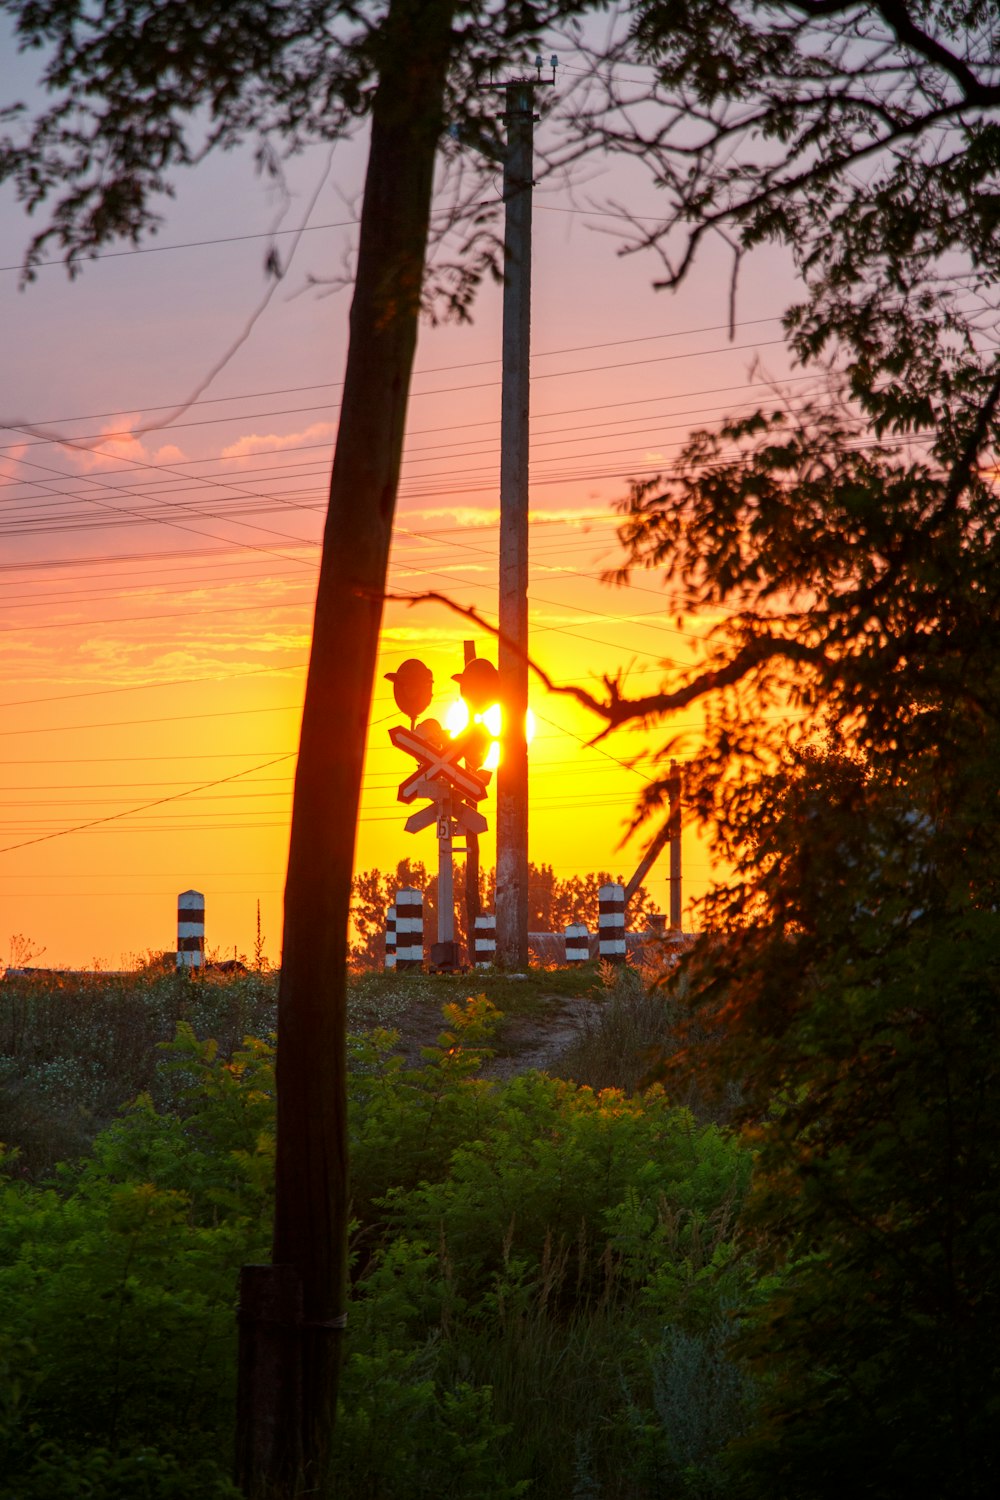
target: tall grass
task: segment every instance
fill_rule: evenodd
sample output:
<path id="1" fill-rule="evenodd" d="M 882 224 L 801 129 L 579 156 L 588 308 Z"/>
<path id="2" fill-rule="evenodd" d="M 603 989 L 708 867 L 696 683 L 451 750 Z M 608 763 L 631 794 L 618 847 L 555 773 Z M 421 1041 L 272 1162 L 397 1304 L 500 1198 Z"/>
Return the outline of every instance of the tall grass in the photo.
<path id="1" fill-rule="evenodd" d="M 630 1095 L 640 1091 L 654 1080 L 663 1081 L 668 1063 L 700 1032 L 682 1024 L 685 1020 L 686 979 L 683 970 L 673 967 L 600 964 L 601 989 L 580 1013 L 580 1033 L 559 1058 L 558 1074 L 595 1089 L 620 1088 Z M 694 1074 L 680 1070 L 670 1077 L 669 1091 L 674 1101 L 691 1110 L 698 1120 L 720 1124 L 731 1122 L 742 1097 L 738 1080 L 727 1080 L 712 1099 L 705 1098 Z"/>
<path id="2" fill-rule="evenodd" d="M 657 1054 L 671 1042 L 676 1006 L 669 988 L 657 983 L 650 971 L 627 965 L 617 966 L 603 963 L 600 967 L 602 989 L 581 1012 L 579 1037 L 560 1058 L 559 1073 L 594 1089 L 619 1088 L 630 1094 L 640 1089 Z"/>
<path id="3" fill-rule="evenodd" d="M 199 1036 L 213 1036 L 227 1056 L 249 1034 L 267 1036 L 276 1027 L 276 981 L 268 972 L 212 977 L 146 968 L 123 974 L 41 972 L 24 975 L 7 974 L 0 983 L 0 1142 L 17 1145 L 19 1171 L 28 1178 L 46 1174 L 59 1161 L 78 1157 L 115 1116 L 122 1104 L 142 1091 L 157 1092 L 157 1045 L 173 1038 L 179 1021 L 188 1021 Z"/>

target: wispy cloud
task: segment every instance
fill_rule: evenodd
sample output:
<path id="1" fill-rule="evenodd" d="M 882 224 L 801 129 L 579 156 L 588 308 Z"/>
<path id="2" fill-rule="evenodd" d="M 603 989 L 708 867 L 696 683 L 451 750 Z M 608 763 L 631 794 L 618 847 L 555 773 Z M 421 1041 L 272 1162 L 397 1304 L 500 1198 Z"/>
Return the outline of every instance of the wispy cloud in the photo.
<path id="1" fill-rule="evenodd" d="M 432 522 L 446 521 L 454 525 L 474 529 L 497 528 L 500 518 L 499 506 L 494 505 L 474 506 L 454 504 L 438 504 L 433 506 L 419 507 L 407 503 L 399 518 L 401 527 L 417 530 L 420 525 L 427 526 Z M 586 506 L 547 506 L 533 503 L 529 510 L 529 525 L 560 523 L 573 527 L 583 527 L 616 519 L 604 501 L 596 501 Z"/>
<path id="2" fill-rule="evenodd" d="M 333 439 L 336 432 L 336 424 L 329 422 L 318 422 L 301 431 L 287 434 L 263 434 L 253 433 L 245 435 L 223 449 L 221 456 L 227 459 L 240 458 L 298 447 Z"/>

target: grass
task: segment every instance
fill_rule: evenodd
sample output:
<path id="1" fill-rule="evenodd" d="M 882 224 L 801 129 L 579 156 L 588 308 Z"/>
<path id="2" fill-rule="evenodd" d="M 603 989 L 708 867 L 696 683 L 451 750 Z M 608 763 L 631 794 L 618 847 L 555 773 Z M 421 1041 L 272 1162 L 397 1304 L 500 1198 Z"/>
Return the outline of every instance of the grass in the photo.
<path id="1" fill-rule="evenodd" d="M 197 978 L 149 966 L 124 975 L 95 972 L 10 975 L 0 981 L 0 1140 L 19 1151 L 19 1169 L 26 1178 L 42 1178 L 60 1161 L 79 1158 L 127 1100 L 146 1090 L 158 1098 L 157 1045 L 173 1038 L 178 1021 L 188 1021 L 199 1037 L 212 1037 L 227 1057 L 246 1035 L 270 1036 L 277 1028 L 277 972 L 269 971 Z M 569 969 L 534 969 L 519 979 L 492 969 L 453 975 L 375 971 L 350 977 L 347 1013 L 351 1030 L 426 1028 L 432 1035 L 441 1025 L 441 1008 L 446 1003 L 482 993 L 502 1012 L 509 1026 L 523 1017 L 544 1021 L 566 996 L 596 997 L 602 988 L 596 964 Z"/>
<path id="2" fill-rule="evenodd" d="M 719 1299 L 713 1266 L 727 1267 L 734 1208 L 730 1196 L 704 1211 L 645 1176 L 664 1141 L 661 1127 L 640 1135 L 657 1102 L 592 1101 L 574 1112 L 576 1092 L 560 1082 L 528 1077 L 490 1089 L 487 1109 L 445 1052 L 402 1086 L 392 1072 L 368 1116 L 359 1115 L 358 1180 L 377 1168 L 400 1193 L 389 1206 L 372 1188 L 370 1220 L 356 1203 L 363 1234 L 384 1253 L 358 1255 L 343 1420 L 337 1434 L 352 1478 L 342 1489 L 357 1500 L 417 1500 L 431 1493 L 475 1500 L 529 1493 L 546 1500 L 723 1500 L 712 1470 L 715 1453 L 740 1425 L 745 1394 L 710 1315 Z M 158 1046 L 185 1019 L 199 1036 L 216 1038 L 223 1058 L 248 1034 L 274 1031 L 277 985 L 273 973 L 191 979 L 168 972 L 128 975 L 44 975 L 0 981 L 0 1064 L 12 1086 L 0 1092 L 0 1136 L 21 1147 L 24 1176 L 45 1179 L 55 1161 L 81 1156 L 124 1100 L 143 1089 L 170 1103 L 157 1069 Z M 349 995 L 350 1028 L 443 1027 L 442 1006 L 481 992 L 522 1031 L 545 1033 L 546 1017 L 565 1016 L 571 998 L 588 1017 L 575 1057 L 558 1072 L 601 1087 L 638 1088 L 643 1048 L 664 1039 L 670 1005 L 645 971 L 590 964 L 578 969 L 534 970 L 520 980 L 489 969 L 461 975 L 369 973 L 352 978 Z M 428 1122 L 455 1118 L 468 1127 L 459 1161 L 449 1145 L 424 1149 Z M 608 1194 L 613 1162 L 634 1149 L 636 1177 L 625 1198 Z M 205 1088 L 204 1102 L 228 1117 L 232 1096 Z M 200 1239 L 190 1243 L 192 1277 L 203 1275 L 205 1248 Z M 165 1297 L 151 1305 L 169 1333 L 175 1304 Z M 469 1482 L 448 1467 L 452 1452 L 475 1471 Z M 376 1456 L 385 1465 L 386 1487 L 371 1472 Z M 58 1191 L 73 1194 L 74 1174 L 64 1174 Z M 692 1135 L 684 1124 L 682 1164 Z M 211 1111 L 197 1116 L 202 1137 Z"/>
<path id="3" fill-rule="evenodd" d="M 143 1091 L 157 1092 L 157 1044 L 173 1038 L 178 1021 L 187 1020 L 200 1037 L 213 1036 L 227 1055 L 248 1034 L 267 1036 L 276 1026 L 276 977 L 262 973 L 195 980 L 172 971 L 141 969 L 129 974 L 73 973 L 6 976 L 0 984 L 0 1140 L 18 1149 L 21 1173 L 36 1178 L 49 1172 L 57 1162 L 76 1158 L 86 1151 L 97 1133 L 112 1121 L 123 1103 Z"/>
<path id="4" fill-rule="evenodd" d="M 277 975 L 274 971 L 198 978 L 157 969 L 140 969 L 131 974 L 80 973 L 9 976 L 0 983 L 0 1140 L 19 1150 L 19 1170 L 28 1178 L 42 1178 L 60 1161 L 79 1158 L 126 1101 L 147 1090 L 161 1103 L 157 1045 L 173 1038 L 178 1021 L 188 1021 L 200 1038 L 212 1037 L 226 1057 L 249 1035 L 268 1037 L 277 1027 Z M 564 1017 L 567 999 L 581 1000 L 579 1036 L 550 1069 L 597 1090 L 614 1087 L 633 1093 L 640 1090 L 657 1057 L 671 1050 L 676 1000 L 653 972 L 592 962 L 570 968 L 534 969 L 516 977 L 491 968 L 450 975 L 375 971 L 350 977 L 347 1020 L 351 1031 L 398 1030 L 416 1055 L 416 1044 L 431 1042 L 441 1028 L 442 1006 L 482 993 L 504 1016 L 494 1047 L 500 1055 L 518 1055 L 526 1023 L 534 1023 L 543 1035 L 547 1018 Z M 697 1098 L 681 1099 L 703 1117 Z"/>
<path id="5" fill-rule="evenodd" d="M 553 1002 L 568 997 L 596 997 L 601 991 L 602 982 L 597 963 L 589 963 L 571 968 L 542 969 L 532 967 L 525 975 L 514 976 L 497 969 L 474 969 L 464 973 L 431 975 L 419 972 L 374 971 L 361 974 L 352 979 L 350 987 L 349 1014 L 361 1024 L 391 1025 L 393 1016 L 401 1016 L 413 1003 L 426 1001 L 428 1006 L 439 1011 L 442 1005 L 475 994 L 482 994 L 507 1017 L 542 1016 L 553 1007 Z"/>

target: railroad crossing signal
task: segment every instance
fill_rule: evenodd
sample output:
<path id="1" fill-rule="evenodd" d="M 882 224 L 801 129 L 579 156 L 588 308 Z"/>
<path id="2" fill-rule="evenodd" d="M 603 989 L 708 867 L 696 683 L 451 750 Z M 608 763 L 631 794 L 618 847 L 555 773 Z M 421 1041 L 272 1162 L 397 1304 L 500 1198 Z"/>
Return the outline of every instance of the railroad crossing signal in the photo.
<path id="1" fill-rule="evenodd" d="M 480 773 L 458 764 L 465 752 L 462 736 L 438 748 L 415 731 L 396 726 L 389 730 L 389 737 L 395 746 L 414 756 L 418 763 L 416 770 L 399 785 L 397 799 L 407 804 L 420 795 L 435 795 L 424 789 L 427 783 L 438 783 L 459 793 L 461 797 L 477 802 L 487 795 L 487 778 Z"/>
<path id="2" fill-rule="evenodd" d="M 459 684 L 461 695 L 473 713 L 482 713 L 500 700 L 499 675 L 496 667 L 486 659 L 474 657 L 466 663 L 462 673 L 452 674 L 453 680 Z"/>
<path id="3" fill-rule="evenodd" d="M 409 729 L 399 726 L 389 729 L 390 742 L 416 759 L 416 768 L 398 787 L 398 800 L 410 805 L 418 798 L 429 798 L 428 804 L 414 811 L 406 820 L 406 832 L 414 833 L 435 825 L 438 847 L 438 943 L 432 950 L 432 962 L 448 968 L 458 963 L 454 934 L 453 837 L 457 832 L 465 833 L 468 867 L 478 872 L 478 836 L 488 829 L 486 818 L 472 805 L 485 798 L 491 773 L 479 769 L 488 752 L 491 734 L 483 724 L 474 722 L 452 740 L 435 719 L 415 720 L 429 706 L 433 691 L 432 672 L 420 661 L 412 657 L 386 676 L 393 684 L 395 703 L 411 720 Z M 496 702 L 497 671 L 491 664 L 475 658 L 474 646 L 465 642 L 465 670 L 455 676 L 467 706 L 479 714 Z"/>

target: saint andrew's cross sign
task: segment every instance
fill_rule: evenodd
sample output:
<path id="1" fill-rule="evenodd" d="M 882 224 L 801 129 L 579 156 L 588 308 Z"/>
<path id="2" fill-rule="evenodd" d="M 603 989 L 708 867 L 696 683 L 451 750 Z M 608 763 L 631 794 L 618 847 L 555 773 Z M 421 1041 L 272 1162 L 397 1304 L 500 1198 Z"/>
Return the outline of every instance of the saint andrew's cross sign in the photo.
<path id="1" fill-rule="evenodd" d="M 388 731 L 392 744 L 417 758 L 417 769 L 399 786 L 397 799 L 407 804 L 422 795 L 428 795 L 423 786 L 428 782 L 437 783 L 472 801 L 479 801 L 487 795 L 487 779 L 483 775 L 458 764 L 465 751 L 463 738 L 455 739 L 442 747 L 428 741 L 416 731 L 397 726 Z"/>

